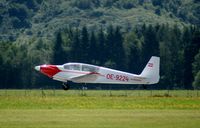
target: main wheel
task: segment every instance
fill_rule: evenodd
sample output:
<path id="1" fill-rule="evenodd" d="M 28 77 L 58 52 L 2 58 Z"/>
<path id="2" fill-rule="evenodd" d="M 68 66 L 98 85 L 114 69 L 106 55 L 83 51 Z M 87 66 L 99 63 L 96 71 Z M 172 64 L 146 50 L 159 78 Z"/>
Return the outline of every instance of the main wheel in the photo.
<path id="1" fill-rule="evenodd" d="M 144 90 L 148 89 L 147 88 L 147 86 L 146 85 L 142 85 Z"/>
<path id="2" fill-rule="evenodd" d="M 70 87 L 69 84 L 65 83 L 63 83 L 63 89 L 65 90 L 69 90 Z"/>

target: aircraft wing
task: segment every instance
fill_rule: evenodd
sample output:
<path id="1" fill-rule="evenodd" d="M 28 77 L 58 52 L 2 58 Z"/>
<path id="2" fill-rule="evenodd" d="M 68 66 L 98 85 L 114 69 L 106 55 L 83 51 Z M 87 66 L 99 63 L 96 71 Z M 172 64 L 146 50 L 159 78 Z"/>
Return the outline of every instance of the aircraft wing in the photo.
<path id="1" fill-rule="evenodd" d="M 89 72 L 91 73 L 86 74 L 76 77 L 71 78 L 70 80 L 76 83 L 92 83 L 98 78 L 99 74 L 100 73 L 93 72 Z"/>

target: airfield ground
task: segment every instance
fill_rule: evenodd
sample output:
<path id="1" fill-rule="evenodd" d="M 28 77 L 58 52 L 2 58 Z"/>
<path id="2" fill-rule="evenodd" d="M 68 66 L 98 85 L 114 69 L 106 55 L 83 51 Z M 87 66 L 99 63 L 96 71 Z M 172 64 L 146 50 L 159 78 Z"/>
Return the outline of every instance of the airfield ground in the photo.
<path id="1" fill-rule="evenodd" d="M 72 90 L 68 91 L 56 90 L 0 90 L 0 128 L 103 128 L 162 128 L 195 128 L 200 126 L 200 97 L 198 91 L 132 91 L 84 91 Z"/>

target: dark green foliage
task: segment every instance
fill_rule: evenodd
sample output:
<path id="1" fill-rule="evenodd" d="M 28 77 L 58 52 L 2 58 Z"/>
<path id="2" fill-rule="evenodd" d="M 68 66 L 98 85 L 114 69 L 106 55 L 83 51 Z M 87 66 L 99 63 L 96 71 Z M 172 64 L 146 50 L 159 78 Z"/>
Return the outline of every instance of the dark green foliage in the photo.
<path id="1" fill-rule="evenodd" d="M 113 27 L 111 24 L 108 28 L 107 32 L 108 31 L 107 39 L 106 37 L 105 49 L 104 49 L 106 53 L 105 56 L 106 60 L 110 62 L 108 63 L 116 63 L 114 62 L 113 61 L 113 57 L 115 53 L 114 52 L 114 51 L 116 47 L 113 47 L 115 42 L 114 41 L 115 36 L 114 38 L 114 32 Z M 116 64 L 111 64 L 114 65 Z M 114 68 L 116 67 L 111 67 Z"/>
<path id="2" fill-rule="evenodd" d="M 199 44 L 200 36 L 200 32 L 199 28 L 193 27 L 192 26 L 191 31 L 192 34 L 190 39 L 192 39 L 185 45 L 184 54 L 184 60 L 185 62 L 184 67 L 185 65 L 184 70 L 184 79 L 185 77 L 184 82 L 185 88 L 192 88 L 192 82 L 194 79 L 194 77 L 192 73 L 192 63 L 194 62 L 194 58 L 195 56 L 198 52 L 200 48 L 200 42 Z"/>
<path id="3" fill-rule="evenodd" d="M 196 89 L 200 89 L 200 71 L 196 74 L 195 79 L 193 83 L 193 87 Z"/>
<path id="4" fill-rule="evenodd" d="M 135 7 L 134 3 L 130 1 L 126 1 L 125 3 L 124 1 L 123 8 L 128 9 L 134 8 Z"/>
<path id="5" fill-rule="evenodd" d="M 99 11 L 95 11 L 91 12 L 90 16 L 93 17 L 99 17 L 103 16 L 103 12 Z"/>
<path id="6" fill-rule="evenodd" d="M 183 85 L 182 77 L 183 79 L 183 71 L 182 69 L 184 68 L 183 61 L 183 49 L 181 41 L 181 32 L 177 25 L 176 24 L 170 32 L 170 39 L 171 37 L 170 43 L 171 43 L 170 47 L 171 55 L 172 59 L 171 60 L 173 64 L 172 69 L 173 76 L 172 81 L 174 83 L 179 83 L 175 86 L 181 86 Z M 182 87 L 178 87 L 180 88 Z"/>
<path id="7" fill-rule="evenodd" d="M 112 0 L 61 0 L 57 1 L 49 0 L 4 0 L 0 2 L 0 30 L 1 34 L 0 39 L 5 41 L 0 42 L 0 71 L 4 73 L 0 75 L 0 88 L 25 88 L 42 87 L 42 84 L 51 85 L 52 81 L 33 71 L 33 66 L 46 63 L 62 64 L 70 61 L 90 63 L 135 73 L 140 74 L 149 58 L 153 55 L 161 56 L 161 80 L 157 88 L 166 88 L 170 89 L 177 88 L 181 88 L 192 89 L 192 84 L 199 70 L 198 54 L 200 46 L 200 30 L 198 26 L 200 25 L 200 4 L 199 0 Z M 53 33 L 56 33 L 59 31 L 54 38 Z M 156 16 L 155 20 L 150 18 Z M 78 27 L 76 30 L 72 27 Z M 192 23 L 192 27 L 188 27 Z M 38 36 L 42 37 L 40 40 Z M 15 42 L 11 41 L 18 40 Z M 70 26 L 70 28 L 65 27 Z"/>
<path id="8" fill-rule="evenodd" d="M 200 0 L 194 0 L 195 3 L 199 3 L 200 1 Z"/>
<path id="9" fill-rule="evenodd" d="M 200 49 L 198 53 L 195 57 L 195 59 L 192 65 L 193 74 L 194 78 L 194 80 L 192 84 L 195 89 L 200 89 Z"/>
<path id="10" fill-rule="evenodd" d="M 160 0 L 152 0 L 152 4 L 155 6 L 162 6 L 162 1 Z"/>
<path id="11" fill-rule="evenodd" d="M 36 11 L 40 8 L 39 7 L 35 0 L 28 0 L 30 1 L 26 1 L 26 4 L 29 9 L 34 9 L 32 10 Z"/>
<path id="12" fill-rule="evenodd" d="M 76 31 L 75 30 L 74 35 L 72 39 L 72 43 L 71 54 L 71 58 L 72 56 L 71 60 L 75 62 L 80 60 L 80 56 L 81 58 L 80 54 L 81 50 L 80 52 L 80 42 L 79 35 L 79 31 L 77 28 Z"/>
<path id="13" fill-rule="evenodd" d="M 80 9 L 90 9 L 92 5 L 92 4 L 91 0 L 77 0 L 74 2 L 74 6 L 78 7 Z"/>
<path id="14" fill-rule="evenodd" d="M 37 32 L 42 36 L 46 36 L 58 31 L 60 29 L 65 29 L 66 26 L 79 27 L 79 29 L 88 23 L 88 30 L 97 29 L 102 25 L 103 29 L 106 30 L 108 25 L 112 24 L 115 26 L 122 26 L 121 32 L 125 32 L 128 25 L 129 29 L 127 30 L 133 30 L 135 25 L 144 23 L 149 24 L 155 25 L 157 23 L 169 23 L 171 27 L 171 25 L 178 24 L 183 26 L 189 24 L 200 25 L 200 15 L 199 11 L 200 7 L 200 3 L 196 0 L 133 0 L 60 0 L 58 1 L 50 0 L 3 0 L 0 3 L 0 23 L 1 25 L 0 32 L 4 33 L 8 36 L 2 36 L 1 34 L 1 39 L 7 40 L 15 39 L 19 37 L 24 34 L 21 30 L 27 29 L 32 32 L 35 37 Z M 45 31 L 40 33 L 40 30 Z M 29 32 L 25 33 L 26 36 Z"/>
<path id="15" fill-rule="evenodd" d="M 143 5 L 143 4 L 145 0 L 138 0 L 139 4 L 139 5 Z"/>
<path id="16" fill-rule="evenodd" d="M 129 33 L 125 35 L 124 46 L 124 50 L 126 54 L 125 64 L 126 63 L 127 63 L 127 67 L 125 68 L 129 69 L 127 71 L 132 73 L 139 74 L 141 73 L 143 67 L 141 67 L 141 42 L 136 35 L 136 33 L 134 32 L 130 32 L 132 33 Z"/>
<path id="17" fill-rule="evenodd" d="M 79 52 L 80 56 L 81 56 L 79 61 L 82 62 L 89 63 L 89 44 L 90 46 L 89 41 L 89 36 L 88 31 L 86 26 L 85 25 L 82 29 L 81 33 L 80 48 L 80 54 Z"/>
<path id="18" fill-rule="evenodd" d="M 200 49 L 198 53 L 196 56 L 195 56 L 193 64 L 192 63 L 193 75 L 196 76 L 197 74 L 199 70 L 200 72 Z"/>
<path id="19" fill-rule="evenodd" d="M 99 50 L 96 37 L 94 33 L 94 31 L 92 31 L 90 39 L 90 42 L 88 51 L 89 55 L 89 59 L 90 63 L 95 64 L 99 64 L 98 61 L 99 63 L 98 57 L 99 59 L 99 54 L 98 56 Z"/>
<path id="20" fill-rule="evenodd" d="M 1 26 L 3 19 L 2 15 L 1 17 L 0 15 L 0 26 Z"/>
<path id="21" fill-rule="evenodd" d="M 31 27 L 31 24 L 26 20 L 20 20 L 16 18 L 14 20 L 13 18 L 12 24 L 15 29 L 23 28 L 27 28 Z"/>
<path id="22" fill-rule="evenodd" d="M 97 43 L 99 47 L 98 48 L 98 54 L 100 55 L 96 56 L 99 58 L 96 58 L 100 61 L 100 65 L 103 65 L 105 62 L 107 58 L 106 43 L 105 35 L 102 29 L 102 27 L 98 33 L 98 39 Z"/>
<path id="23" fill-rule="evenodd" d="M 26 6 L 20 5 L 15 5 L 15 6 L 9 9 L 8 12 L 10 16 L 13 16 L 19 18 L 21 20 L 23 20 L 27 18 L 28 16 L 28 14 Z"/>
<path id="24" fill-rule="evenodd" d="M 57 37 L 56 35 L 56 39 L 53 50 L 54 54 L 53 55 L 53 64 L 62 64 L 66 62 L 65 58 L 67 58 L 66 54 L 63 49 L 63 42 L 61 32 L 58 32 Z"/>
<path id="25" fill-rule="evenodd" d="M 200 29 L 197 27 L 185 27 L 184 29 L 180 29 L 177 25 L 171 27 L 167 24 L 159 25 L 147 25 L 145 24 L 141 26 L 137 26 L 135 30 L 128 32 L 122 34 L 119 26 L 115 27 L 111 25 L 104 31 L 101 29 L 97 31 L 88 31 L 88 29 L 85 25 L 82 29 L 66 29 L 58 32 L 52 44 L 41 39 L 37 40 L 35 44 L 31 42 L 21 45 L 9 42 L 1 42 L 0 53 L 0 70 L 3 74 L 0 75 L 1 88 L 39 88 L 44 86 L 42 85 L 52 85 L 52 87 L 60 87 L 58 86 L 53 86 L 59 84 L 52 81 L 43 75 L 36 73 L 33 69 L 34 66 L 51 62 L 54 64 L 63 64 L 69 61 L 86 63 L 104 66 L 124 71 L 140 74 L 150 57 L 154 55 L 161 57 L 161 61 L 160 74 L 161 78 L 159 84 L 153 88 L 160 89 L 192 89 L 192 87 L 196 88 L 196 83 L 198 83 L 199 77 L 198 73 L 199 69 Z M 121 88 L 125 88 L 125 86 L 121 86 Z M 16 76 L 16 72 L 19 74 Z M 115 86 L 110 86 L 111 88 Z"/>
<path id="26" fill-rule="evenodd" d="M 143 59 L 143 63 L 146 64 L 151 56 L 159 56 L 159 42 L 157 38 L 156 32 L 156 28 L 151 25 L 149 26 L 143 30 L 144 32 L 143 34 L 144 36 L 143 51 L 142 49 L 143 53 L 142 52 Z"/>
<path id="27" fill-rule="evenodd" d="M 114 37 L 112 41 L 113 46 L 109 49 L 113 49 L 113 57 L 112 57 L 114 62 L 116 63 L 116 69 L 121 70 L 125 70 L 125 65 L 126 65 L 125 61 L 126 57 L 125 59 L 125 54 L 123 46 L 123 39 L 122 35 L 120 31 L 120 29 L 121 28 L 117 27 L 114 33 Z"/>
<path id="28" fill-rule="evenodd" d="M 155 10 L 155 14 L 159 15 L 160 17 L 161 13 L 161 12 L 160 8 L 158 8 Z"/>

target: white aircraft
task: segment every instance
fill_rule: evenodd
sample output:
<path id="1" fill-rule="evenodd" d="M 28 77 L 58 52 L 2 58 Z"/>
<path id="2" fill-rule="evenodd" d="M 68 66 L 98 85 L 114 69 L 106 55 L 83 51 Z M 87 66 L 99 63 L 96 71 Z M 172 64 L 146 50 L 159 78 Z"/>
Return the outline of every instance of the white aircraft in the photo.
<path id="1" fill-rule="evenodd" d="M 46 64 L 38 66 L 35 66 L 35 70 L 39 71 L 45 75 L 55 80 L 63 82 L 63 87 L 64 91 L 69 89 L 69 84 L 68 86 L 67 81 L 71 81 L 77 83 L 91 83 L 112 84 L 155 84 L 159 82 L 160 74 L 159 76 L 160 58 L 158 57 L 152 56 L 151 58 L 144 69 L 141 74 L 138 75 L 112 69 L 93 65 L 81 63 L 68 63 L 61 65 L 46 65 Z"/>

